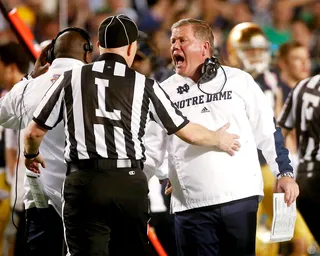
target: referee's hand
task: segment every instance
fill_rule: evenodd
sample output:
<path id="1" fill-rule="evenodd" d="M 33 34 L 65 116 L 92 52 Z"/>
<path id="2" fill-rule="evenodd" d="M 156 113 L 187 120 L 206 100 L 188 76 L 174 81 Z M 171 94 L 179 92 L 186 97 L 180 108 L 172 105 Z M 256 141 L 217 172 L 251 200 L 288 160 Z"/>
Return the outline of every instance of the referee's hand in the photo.
<path id="1" fill-rule="evenodd" d="M 39 164 L 41 164 L 42 167 L 45 168 L 45 164 L 44 160 L 40 154 L 36 157 L 31 159 L 25 159 L 25 165 L 27 169 L 35 173 L 40 174 Z"/>
<path id="2" fill-rule="evenodd" d="M 239 150 L 241 146 L 239 141 L 237 140 L 241 137 L 237 136 L 239 135 L 228 133 L 227 130 L 230 126 L 230 123 L 228 123 L 216 131 L 218 140 L 217 146 L 220 150 L 225 152 L 232 156 Z"/>

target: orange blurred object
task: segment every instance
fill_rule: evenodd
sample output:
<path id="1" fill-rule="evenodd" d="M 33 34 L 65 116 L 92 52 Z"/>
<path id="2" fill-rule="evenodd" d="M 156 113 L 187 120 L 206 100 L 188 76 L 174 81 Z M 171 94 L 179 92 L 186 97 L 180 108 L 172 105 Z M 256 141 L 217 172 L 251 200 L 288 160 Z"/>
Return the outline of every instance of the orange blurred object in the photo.
<path id="1" fill-rule="evenodd" d="M 157 237 L 156 232 L 155 234 L 154 228 L 149 225 L 148 226 L 148 237 L 152 244 L 159 256 L 167 256 L 167 254 L 161 244 Z"/>
<path id="2" fill-rule="evenodd" d="M 15 29 L 19 34 L 26 45 L 35 59 L 37 59 L 40 54 L 41 50 L 39 45 L 36 43 L 33 35 L 29 28 L 26 25 L 19 15 L 16 8 L 13 8 L 8 14 L 8 18 L 10 22 Z"/>

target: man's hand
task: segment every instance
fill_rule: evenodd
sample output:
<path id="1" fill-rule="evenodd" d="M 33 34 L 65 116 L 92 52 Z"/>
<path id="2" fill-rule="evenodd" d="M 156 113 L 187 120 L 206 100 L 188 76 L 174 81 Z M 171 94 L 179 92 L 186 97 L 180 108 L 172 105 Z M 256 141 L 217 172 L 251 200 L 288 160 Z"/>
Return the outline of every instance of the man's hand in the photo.
<path id="1" fill-rule="evenodd" d="M 204 146 L 212 148 L 217 148 L 231 155 L 234 155 L 235 151 L 238 151 L 240 147 L 240 144 L 238 140 L 240 136 L 233 134 L 231 134 L 226 131 L 231 125 L 228 123 L 216 131 L 212 131 L 201 125 L 194 123 L 190 122 L 175 133 L 179 138 L 190 144 L 198 146 Z"/>
<path id="2" fill-rule="evenodd" d="M 222 151 L 226 152 L 231 156 L 235 154 L 235 151 L 238 151 L 240 148 L 240 142 L 236 139 L 239 139 L 239 136 L 235 134 L 231 134 L 227 132 L 227 130 L 230 126 L 230 123 L 228 123 L 222 127 L 215 132 L 217 136 L 217 148 L 218 148 Z"/>
<path id="3" fill-rule="evenodd" d="M 31 159 L 25 159 L 25 165 L 27 169 L 35 173 L 40 174 L 39 164 L 41 164 L 42 167 L 45 168 L 45 164 L 44 160 L 40 154 L 36 157 Z"/>
<path id="4" fill-rule="evenodd" d="M 172 193 L 172 187 L 171 183 L 169 179 L 167 179 L 167 183 L 165 189 L 165 195 L 168 195 Z"/>
<path id="5" fill-rule="evenodd" d="M 45 73 L 48 69 L 50 65 L 51 64 L 47 63 L 48 50 L 50 49 L 51 45 L 51 43 L 50 43 L 42 50 L 40 55 L 36 61 L 34 68 L 31 74 L 32 77 L 35 78 Z"/>
<path id="6" fill-rule="evenodd" d="M 166 182 L 166 183 L 165 192 L 164 190 L 165 195 L 168 195 L 172 193 L 172 186 L 170 181 L 168 178 L 166 179 L 159 180 L 159 181 L 161 185 Z"/>
<path id="7" fill-rule="evenodd" d="M 299 187 L 298 185 L 293 178 L 289 177 L 281 177 L 281 178 L 277 180 L 275 185 L 275 189 L 277 193 L 285 193 L 284 197 L 285 201 L 289 207 L 294 201 L 295 201 L 299 194 Z"/>

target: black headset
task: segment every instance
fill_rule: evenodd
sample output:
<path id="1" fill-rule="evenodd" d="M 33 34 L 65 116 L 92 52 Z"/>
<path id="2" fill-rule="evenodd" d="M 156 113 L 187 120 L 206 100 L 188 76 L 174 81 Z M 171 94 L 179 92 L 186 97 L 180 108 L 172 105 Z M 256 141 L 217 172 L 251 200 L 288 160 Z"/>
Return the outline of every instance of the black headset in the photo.
<path id="1" fill-rule="evenodd" d="M 203 64 L 201 70 L 201 74 L 200 78 L 197 83 L 198 89 L 202 92 L 206 94 L 214 94 L 218 93 L 222 91 L 227 81 L 227 77 L 225 72 L 218 59 L 218 58 L 214 57 L 208 58 L 207 57 L 205 61 Z M 210 81 L 216 77 L 218 72 L 218 69 L 221 68 L 224 74 L 225 78 L 224 82 L 219 91 L 214 93 L 208 93 L 204 91 L 200 88 L 200 84 L 202 84 Z"/>
<path id="2" fill-rule="evenodd" d="M 212 58 L 206 58 L 206 59 L 202 66 L 201 72 L 201 76 L 199 80 L 200 83 L 205 83 L 211 80 L 216 77 L 218 70 L 220 66 L 219 60 L 215 57 L 210 57 Z"/>
<path id="3" fill-rule="evenodd" d="M 92 52 L 93 50 L 93 46 L 91 41 L 89 40 L 91 39 L 88 33 L 84 30 L 80 28 L 73 27 L 69 27 L 59 32 L 56 37 L 52 40 L 51 45 L 51 46 L 48 51 L 47 56 L 47 62 L 51 64 L 55 58 L 54 53 L 54 46 L 57 39 L 63 34 L 69 31 L 74 31 L 79 33 L 87 42 L 88 43 L 84 44 L 84 51 L 87 52 Z"/>

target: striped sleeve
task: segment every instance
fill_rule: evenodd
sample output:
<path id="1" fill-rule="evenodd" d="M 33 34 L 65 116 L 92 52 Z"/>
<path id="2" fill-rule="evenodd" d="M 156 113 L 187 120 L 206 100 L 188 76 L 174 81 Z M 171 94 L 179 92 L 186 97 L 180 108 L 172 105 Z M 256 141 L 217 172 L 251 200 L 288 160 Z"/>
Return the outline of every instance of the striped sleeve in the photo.
<path id="1" fill-rule="evenodd" d="M 304 80 L 303 80 L 299 83 L 297 85 L 291 92 L 288 97 L 286 101 L 278 119 L 278 124 L 282 127 L 287 129 L 290 130 L 294 128 L 295 121 L 296 103 L 295 104 L 293 103 L 297 101 L 293 98 L 297 98 L 298 95 L 302 88 L 308 83 L 310 79 L 309 78 Z"/>
<path id="2" fill-rule="evenodd" d="M 33 116 L 33 120 L 39 125 L 44 128 L 50 130 L 58 123 L 62 120 L 62 105 L 64 94 L 64 87 L 70 80 L 70 76 L 65 74 L 60 76 L 59 78 L 52 86 L 47 92 L 41 101 L 39 105 L 35 111 Z"/>
<path id="3" fill-rule="evenodd" d="M 286 100 L 284 105 L 281 111 L 280 115 L 278 119 L 278 123 L 280 126 L 285 128 L 289 130 L 293 129 L 294 120 L 293 115 L 292 103 L 293 95 L 293 91 L 291 91 L 287 99 Z"/>
<path id="4" fill-rule="evenodd" d="M 165 129 L 168 134 L 169 135 L 173 134 L 182 128 L 189 123 L 189 120 L 184 116 L 182 114 L 174 105 L 171 101 L 169 97 L 157 82 L 152 80 L 147 79 L 147 89 L 151 102 L 150 109 L 155 120 L 163 129 Z"/>

